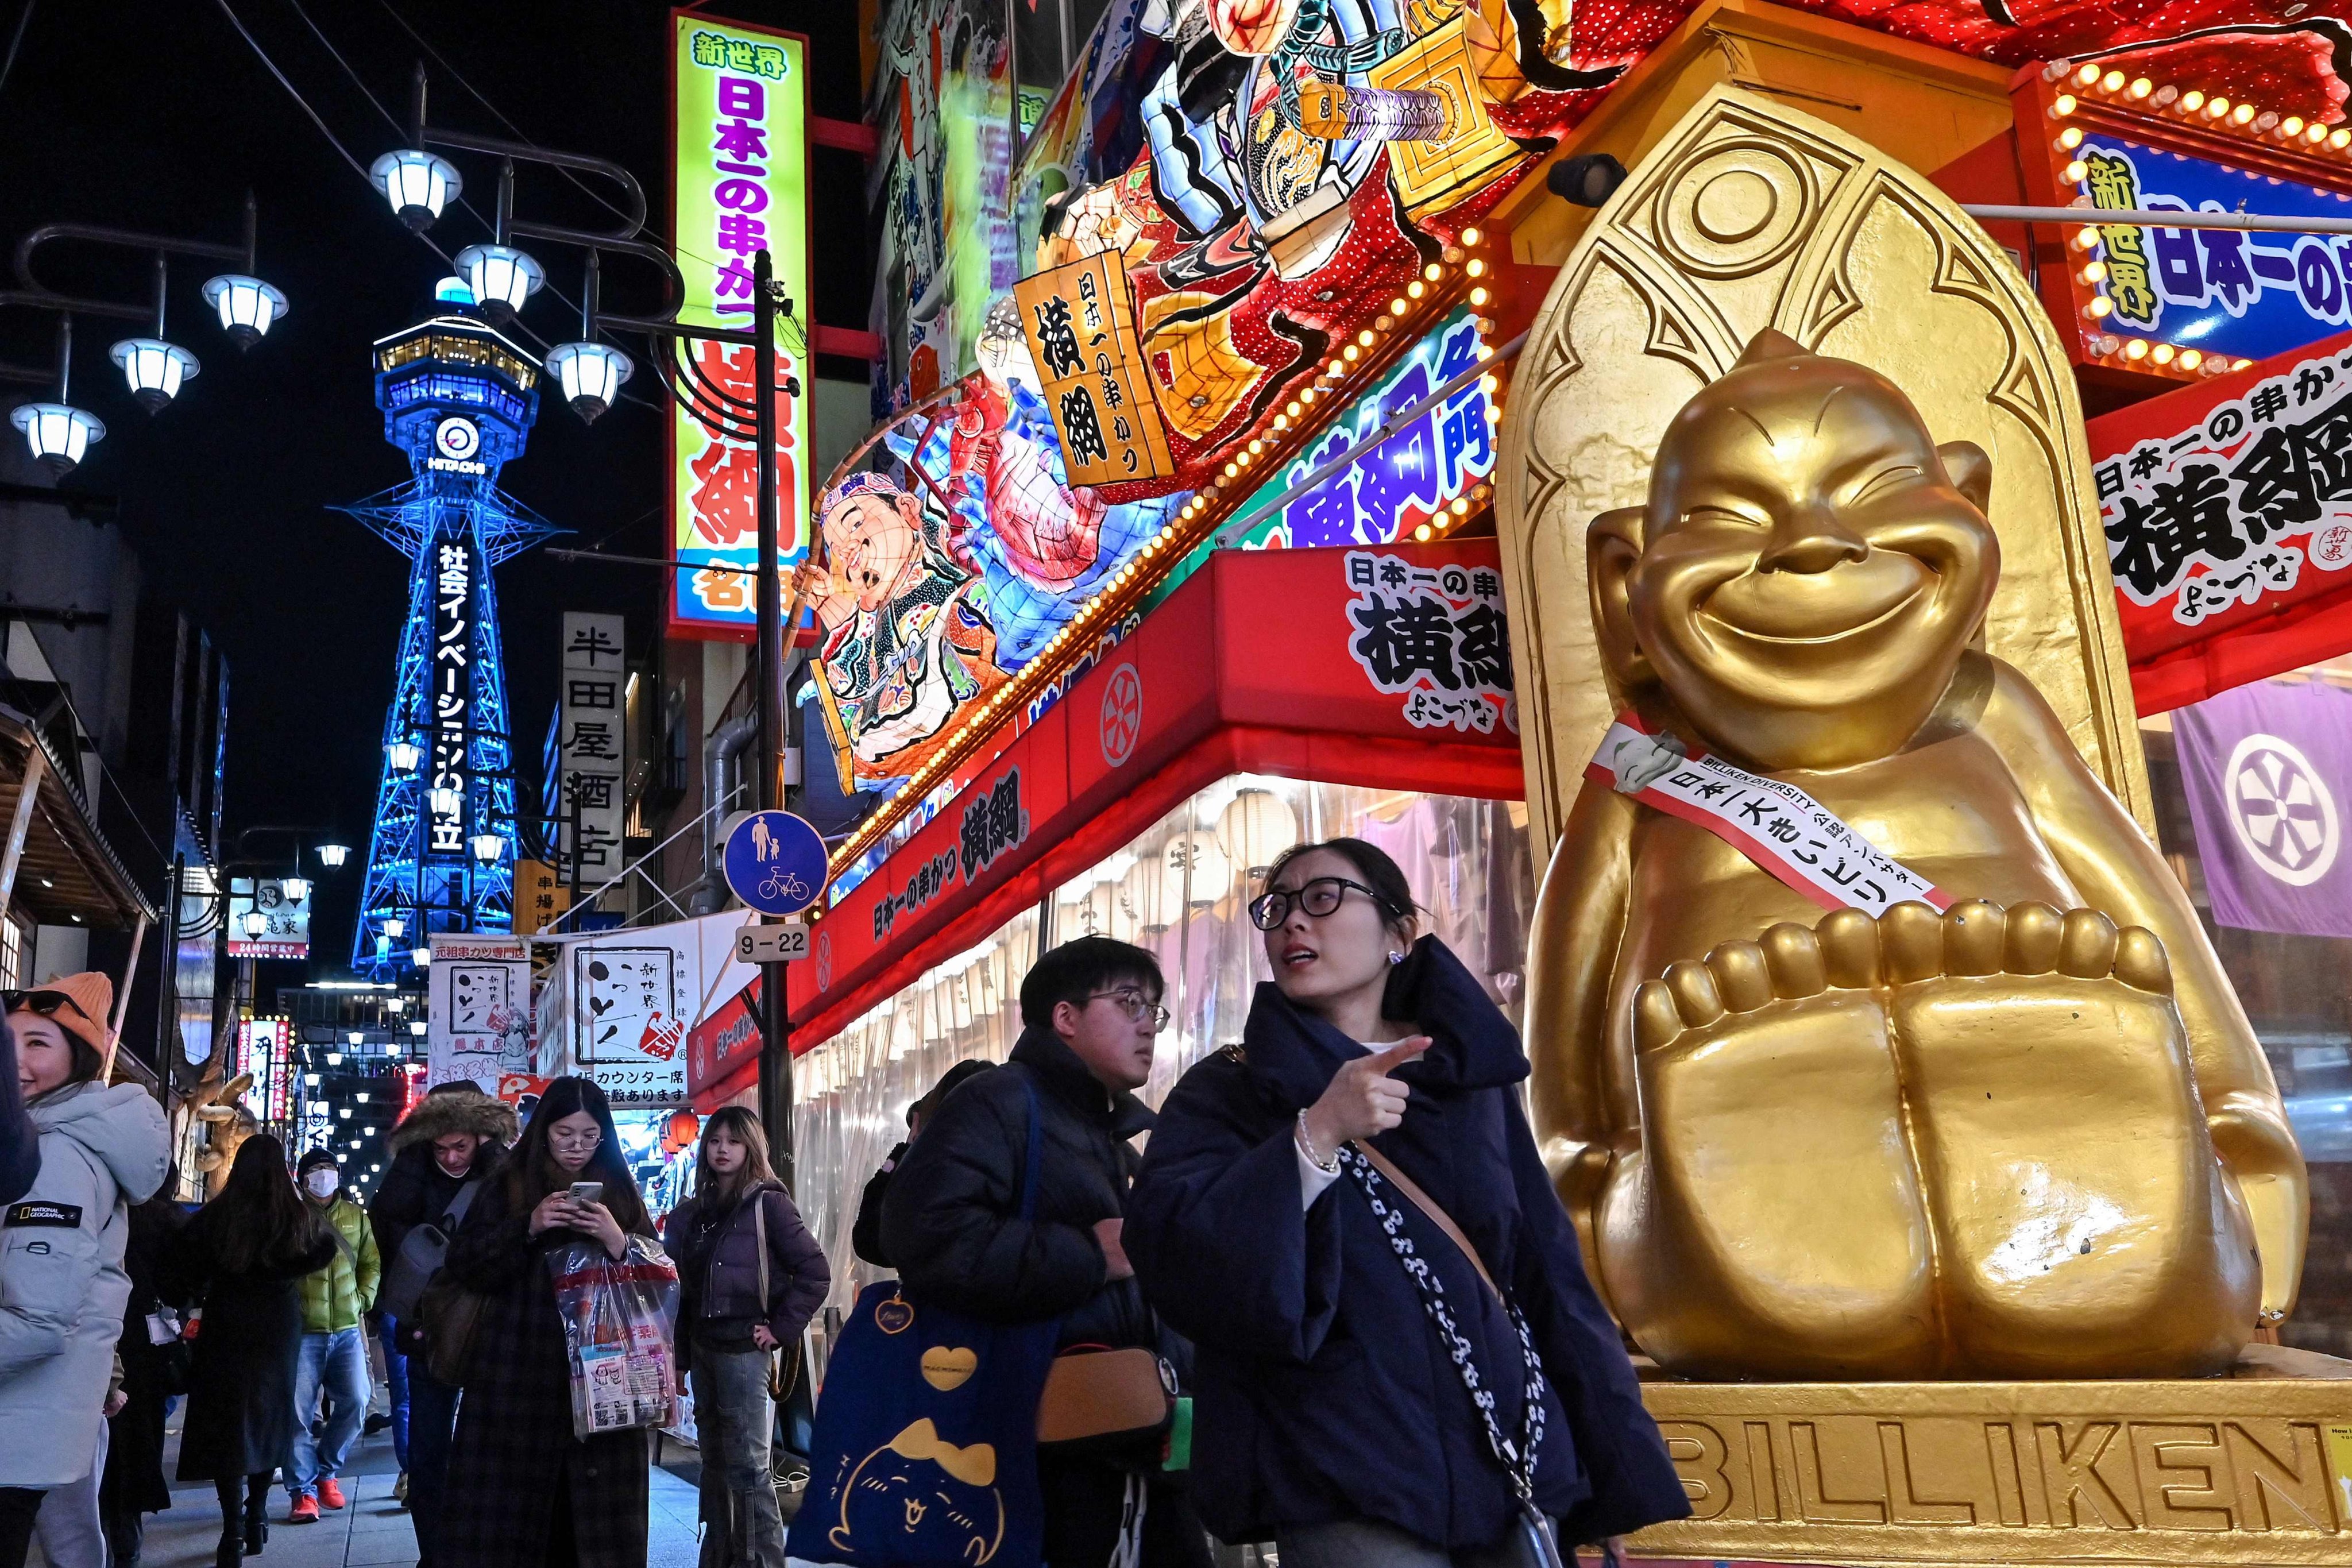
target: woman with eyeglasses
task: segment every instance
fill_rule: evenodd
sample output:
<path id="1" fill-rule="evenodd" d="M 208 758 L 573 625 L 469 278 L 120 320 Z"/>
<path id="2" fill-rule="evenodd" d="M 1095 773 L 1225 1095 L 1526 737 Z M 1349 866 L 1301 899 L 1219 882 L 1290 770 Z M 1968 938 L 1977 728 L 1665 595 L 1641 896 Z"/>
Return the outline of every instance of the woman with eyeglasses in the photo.
<path id="1" fill-rule="evenodd" d="M 44 1493 L 88 1476 L 97 1462 L 100 1425 L 131 1281 L 124 1268 L 129 1206 L 152 1196 L 165 1175 L 169 1137 L 156 1100 L 136 1085 L 105 1085 L 112 987 L 105 974 L 86 972 L 64 977 L 39 990 L 0 993 L 0 1007 L 16 1047 L 16 1087 L 38 1137 L 39 1166 L 28 1191 L 0 1212 L 0 1568 L 21 1568 Z"/>
<path id="2" fill-rule="evenodd" d="M 649 1495 L 647 1439 L 642 1429 L 573 1437 L 566 1334 L 546 1258 L 555 1246 L 587 1240 L 619 1260 L 634 1237 L 653 1237 L 654 1228 L 622 1150 L 604 1091 L 588 1079 L 563 1076 L 549 1083 L 522 1136 L 467 1213 L 445 1256 L 444 1268 L 480 1300 L 434 1536 L 433 1568 L 642 1568 L 646 1561 Z M 572 1191 L 586 1182 L 602 1184 L 593 1198 Z"/>
<path id="3" fill-rule="evenodd" d="M 1575 1543 L 1598 1543 L 1689 1510 L 1612 1321 L 1597 1297 L 1531 1134 L 1521 1100 L 1529 1065 L 1515 1030 L 1454 953 L 1420 929 L 1411 888 L 1388 855 L 1356 838 L 1296 847 L 1277 858 L 1250 911 L 1275 978 L 1259 986 L 1242 1038 L 1189 1070 L 1165 1102 L 1129 1201 L 1127 1249 L 1154 1306 L 1196 1345 L 1195 1491 L 1209 1526 L 1228 1542 L 1278 1541 L 1284 1568 L 1517 1568 L 1572 1561 Z"/>

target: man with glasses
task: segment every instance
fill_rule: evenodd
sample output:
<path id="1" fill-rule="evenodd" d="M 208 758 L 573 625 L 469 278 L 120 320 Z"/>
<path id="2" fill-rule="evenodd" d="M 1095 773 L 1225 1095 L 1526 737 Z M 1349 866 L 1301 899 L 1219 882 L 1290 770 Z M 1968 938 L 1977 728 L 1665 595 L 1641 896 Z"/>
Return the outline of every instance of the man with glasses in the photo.
<path id="1" fill-rule="evenodd" d="M 1024 1029 L 1004 1068 L 974 1075 L 936 1108 L 894 1173 L 883 1205 L 883 1238 L 910 1298 L 1003 1323 L 1058 1320 L 1061 1347 L 1162 1349 L 1162 1336 L 1120 1246 L 1126 1197 L 1139 1156 L 1130 1141 L 1154 1120 L 1133 1093 L 1149 1080 L 1158 1037 L 1169 1019 L 1158 961 L 1142 948 L 1091 936 L 1045 952 L 1024 980 L 1019 995 Z M 1159 1467 L 1160 1438 L 1154 1433 L 1129 1453 L 1040 1449 L 1037 1469 L 1045 1501 L 1045 1561 L 1058 1568 L 1207 1566 L 1207 1540 L 1188 1499 Z M 1031 1116 L 1040 1131 L 1034 1213 L 1022 1214 Z"/>

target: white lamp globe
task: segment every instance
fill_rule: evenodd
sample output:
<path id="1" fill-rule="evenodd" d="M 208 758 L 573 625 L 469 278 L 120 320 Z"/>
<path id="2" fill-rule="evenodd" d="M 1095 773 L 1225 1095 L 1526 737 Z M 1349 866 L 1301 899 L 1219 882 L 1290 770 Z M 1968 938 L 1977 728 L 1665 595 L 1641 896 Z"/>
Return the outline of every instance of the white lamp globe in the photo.
<path id="1" fill-rule="evenodd" d="M 410 957 L 413 963 L 420 967 L 428 966 L 431 962 L 431 952 L 429 947 L 417 947 L 410 951 Z"/>
<path id="2" fill-rule="evenodd" d="M 22 404 L 10 412 L 10 422 L 24 435 L 32 456 L 60 478 L 82 461 L 89 445 L 104 437 L 107 426 L 94 416 L 67 405 L 51 403 Z"/>
<path id="3" fill-rule="evenodd" d="M 403 773 L 412 772 L 417 765 L 421 755 L 421 749 L 415 742 L 403 740 L 387 743 L 384 749 L 389 764 L 394 772 Z"/>
<path id="4" fill-rule="evenodd" d="M 471 849 L 476 858 L 486 865 L 496 862 L 503 852 L 505 840 L 501 835 L 492 832 L 486 832 L 474 835 L 470 840 Z"/>
<path id="5" fill-rule="evenodd" d="M 161 412 L 174 397 L 184 381 L 199 374 L 197 358 L 188 351 L 157 338 L 131 338 L 115 342 L 110 350 L 110 357 L 121 370 L 135 401 L 151 415 Z"/>
<path id="6" fill-rule="evenodd" d="M 317 854 L 321 863 L 329 868 L 338 868 L 346 862 L 350 850 L 348 846 L 331 843 L 317 846 Z"/>
<path id="7" fill-rule="evenodd" d="M 383 190 L 394 214 L 412 229 L 421 233 L 438 218 L 448 201 L 457 198 L 464 185 L 457 167 L 438 156 L 419 150 L 404 149 L 382 154 L 370 167 L 370 176 Z"/>
<path id="8" fill-rule="evenodd" d="M 280 883 L 286 898 L 292 902 L 299 903 L 309 897 L 311 886 L 307 879 L 295 877 L 284 879 Z"/>
<path id="9" fill-rule="evenodd" d="M 615 347 L 593 342 L 575 342 L 557 345 L 546 354 L 546 368 L 558 378 L 566 399 L 586 423 L 593 423 L 617 400 L 619 387 L 635 371 L 631 358 Z"/>
<path id="10" fill-rule="evenodd" d="M 461 808 L 462 797 L 457 790 L 444 786 L 428 791 L 428 806 L 434 815 L 445 816 L 457 815 Z"/>
<path id="11" fill-rule="evenodd" d="M 275 321 L 289 311 L 288 299 L 280 290 L 258 279 L 245 275 L 221 275 L 209 279 L 202 289 L 203 298 L 216 310 L 223 328 L 241 351 L 247 350 L 266 334 Z"/>
<path id="12" fill-rule="evenodd" d="M 403 936 L 405 931 L 405 921 L 397 916 L 384 919 L 382 922 L 382 930 L 386 936 L 395 938 Z"/>
<path id="13" fill-rule="evenodd" d="M 258 910 L 247 911 L 240 918 L 244 931 L 249 937 L 259 937 L 267 931 L 268 922 L 268 916 Z"/>
<path id="14" fill-rule="evenodd" d="M 535 259 L 523 251 L 508 246 L 476 244 L 459 250 L 456 261 L 485 313 L 494 323 L 511 318 L 544 282 L 544 271 Z"/>

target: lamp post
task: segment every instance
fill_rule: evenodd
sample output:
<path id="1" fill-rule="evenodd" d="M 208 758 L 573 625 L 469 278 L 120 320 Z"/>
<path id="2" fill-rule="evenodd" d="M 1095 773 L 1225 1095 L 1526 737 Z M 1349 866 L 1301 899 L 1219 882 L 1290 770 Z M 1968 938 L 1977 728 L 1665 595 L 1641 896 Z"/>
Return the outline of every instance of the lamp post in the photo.
<path id="1" fill-rule="evenodd" d="M 755 618 L 760 690 L 757 746 L 762 759 L 756 801 L 763 811 L 782 807 L 785 734 L 782 695 L 784 607 L 779 562 L 780 500 L 773 425 L 776 393 L 800 395 L 797 378 L 777 378 L 776 349 L 780 317 L 790 321 L 794 302 L 780 298 L 767 250 L 754 253 L 753 329 L 692 326 L 676 321 L 685 288 L 671 252 L 642 237 L 647 208 L 642 188 L 628 170 L 608 160 L 429 125 L 426 113 L 426 79 L 420 65 L 413 81 L 410 128 L 415 145 L 378 158 L 374 171 L 397 217 L 421 231 L 462 183 L 456 168 L 425 149 L 437 147 L 491 155 L 500 160 L 492 244 L 470 246 L 457 258 L 480 305 L 494 322 L 511 318 L 545 279 L 540 263 L 510 242 L 536 238 L 586 250 L 581 341 L 556 345 L 545 361 L 577 413 L 591 422 L 608 410 L 635 366 L 628 355 L 597 340 L 599 332 L 628 332 L 646 339 L 648 362 L 676 404 L 719 439 L 752 443 L 756 453 L 758 551 Z M 592 174 L 613 183 L 622 192 L 621 224 L 612 230 L 587 230 L 515 216 L 512 181 L 517 163 Z M 793 1185 L 791 1064 L 784 991 L 780 972 L 761 986 L 761 1094 L 775 1169 L 788 1189 Z M 635 256 L 655 266 L 664 282 L 663 304 L 655 316 L 628 316 L 604 311 L 601 303 L 601 258 L 607 252 Z M 751 346 L 755 366 L 751 398 L 738 397 L 703 374 L 688 346 L 701 341 Z"/>
<path id="2" fill-rule="evenodd" d="M 93 225 L 60 222 L 36 228 L 20 240 L 14 254 L 17 288 L 0 290 L 0 305 L 47 310 L 59 317 L 57 362 L 53 369 L 0 363 L 0 380 L 56 386 L 55 401 L 21 405 L 10 416 L 36 458 L 59 477 L 71 470 L 107 432 L 102 420 L 71 404 L 72 320 L 78 313 L 149 324 L 150 335 L 121 339 L 109 350 L 134 400 L 152 416 L 163 410 L 201 367 L 194 353 L 165 339 L 169 258 L 176 254 L 243 264 L 244 271 L 215 275 L 204 285 L 202 294 L 239 351 L 249 349 L 289 308 L 284 294 L 254 274 L 257 223 L 256 205 L 249 195 L 245 204 L 245 239 L 241 247 Z M 41 282 L 33 269 L 33 256 L 43 246 L 59 240 L 137 251 L 152 258 L 152 299 L 143 303 L 63 294 Z"/>

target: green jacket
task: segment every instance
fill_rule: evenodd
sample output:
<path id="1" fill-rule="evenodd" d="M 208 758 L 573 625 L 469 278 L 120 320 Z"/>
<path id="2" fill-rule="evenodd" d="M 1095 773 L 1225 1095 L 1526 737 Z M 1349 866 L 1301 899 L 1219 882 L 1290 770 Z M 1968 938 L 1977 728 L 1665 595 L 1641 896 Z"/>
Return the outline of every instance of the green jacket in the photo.
<path id="1" fill-rule="evenodd" d="M 304 1331 L 320 1333 L 359 1327 L 362 1315 L 374 1302 L 381 1274 L 380 1257 L 370 1221 L 364 1209 L 339 1194 L 325 1215 L 341 1241 L 329 1265 L 302 1278 L 300 1287 Z"/>

